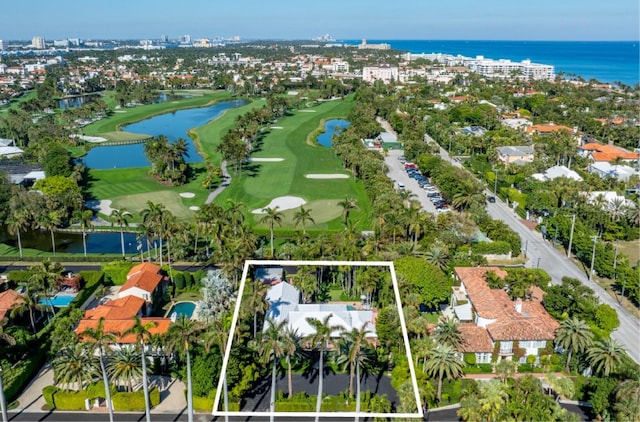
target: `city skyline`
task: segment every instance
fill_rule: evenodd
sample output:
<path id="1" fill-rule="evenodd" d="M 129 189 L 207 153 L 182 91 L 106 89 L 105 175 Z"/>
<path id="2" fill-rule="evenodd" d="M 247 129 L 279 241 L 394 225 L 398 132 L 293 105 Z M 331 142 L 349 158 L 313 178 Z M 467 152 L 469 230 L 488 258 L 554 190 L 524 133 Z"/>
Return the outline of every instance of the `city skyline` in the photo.
<path id="1" fill-rule="evenodd" d="M 615 7 L 603 8 L 603 2 L 596 0 L 569 0 L 563 1 L 541 0 L 535 3 L 509 3 L 497 0 L 444 2 L 429 2 L 421 0 L 407 0 L 391 9 L 387 3 L 373 0 L 343 2 L 327 0 L 321 3 L 295 3 L 282 0 L 267 2 L 248 0 L 241 2 L 214 2 L 207 0 L 190 0 L 183 2 L 164 0 L 111 1 L 87 6 L 87 2 L 76 0 L 53 2 L 46 0 L 32 0 L 23 2 L 11 2 L 3 6 L 3 24 L 0 30 L 0 40 L 29 40 L 38 35 L 48 40 L 71 38 L 90 39 L 158 39 L 164 34 L 173 40 L 187 33 L 193 38 L 238 36 L 244 39 L 308 39 L 330 33 L 335 39 L 440 39 L 481 40 L 635 41 L 640 39 L 640 5 L 635 0 L 620 0 Z"/>

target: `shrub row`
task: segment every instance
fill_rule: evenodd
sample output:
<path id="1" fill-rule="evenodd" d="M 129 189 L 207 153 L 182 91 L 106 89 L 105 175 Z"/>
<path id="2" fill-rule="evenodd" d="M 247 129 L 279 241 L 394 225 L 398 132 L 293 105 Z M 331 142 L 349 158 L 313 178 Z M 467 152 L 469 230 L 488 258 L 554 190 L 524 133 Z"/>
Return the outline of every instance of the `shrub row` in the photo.
<path id="1" fill-rule="evenodd" d="M 474 243 L 471 247 L 474 253 L 480 254 L 484 254 L 505 255 L 511 252 L 511 243 L 504 241 L 495 241 L 493 242 L 480 242 Z"/>
<path id="2" fill-rule="evenodd" d="M 46 386 L 42 391 L 45 401 L 50 408 L 54 408 L 60 410 L 85 410 L 85 400 L 93 400 L 99 397 L 104 397 L 104 391 L 103 382 L 88 385 L 87 389 L 79 391 L 66 391 L 54 386 Z M 143 411 L 145 407 L 144 392 L 141 390 L 133 392 L 118 392 L 112 385 L 111 390 L 114 410 L 121 411 Z M 151 388 L 149 392 L 151 404 L 152 408 L 160 403 L 160 391 L 156 388 Z"/>
<path id="3" fill-rule="evenodd" d="M 37 347 L 17 365 L 13 366 L 11 369 L 5 368 L 3 376 L 5 395 L 7 402 L 11 402 L 17 398 L 24 388 L 35 376 L 42 366 L 44 365 L 49 347 L 49 341 L 42 343 Z"/>

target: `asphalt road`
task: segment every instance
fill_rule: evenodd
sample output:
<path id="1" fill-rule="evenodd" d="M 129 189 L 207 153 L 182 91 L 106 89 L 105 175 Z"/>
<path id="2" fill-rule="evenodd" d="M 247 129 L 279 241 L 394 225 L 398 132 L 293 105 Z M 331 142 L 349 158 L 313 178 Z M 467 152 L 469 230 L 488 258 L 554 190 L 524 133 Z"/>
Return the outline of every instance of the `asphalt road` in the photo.
<path id="1" fill-rule="evenodd" d="M 508 226 L 520 235 L 522 243 L 523 252 L 528 260 L 526 266 L 533 268 L 539 267 L 547 271 L 552 278 L 553 283 L 560 284 L 562 277 L 566 276 L 578 279 L 585 285 L 591 288 L 600 299 L 602 303 L 608 304 L 617 311 L 620 322 L 620 326 L 612 335 L 626 350 L 631 358 L 636 362 L 640 364 L 640 324 L 638 319 L 624 308 L 601 287 L 594 282 L 588 279 L 588 273 L 574 264 L 566 255 L 555 249 L 551 243 L 543 239 L 541 234 L 526 227 L 512 209 L 511 209 L 497 197 L 496 202 L 487 204 L 487 210 L 492 218 L 504 221 Z M 458 167 L 463 167 L 460 163 L 452 159 L 444 149 L 440 147 L 440 157 Z M 425 138 L 425 142 L 435 144 L 434 140 L 427 135 Z M 488 189 L 485 193 L 493 195 Z"/>

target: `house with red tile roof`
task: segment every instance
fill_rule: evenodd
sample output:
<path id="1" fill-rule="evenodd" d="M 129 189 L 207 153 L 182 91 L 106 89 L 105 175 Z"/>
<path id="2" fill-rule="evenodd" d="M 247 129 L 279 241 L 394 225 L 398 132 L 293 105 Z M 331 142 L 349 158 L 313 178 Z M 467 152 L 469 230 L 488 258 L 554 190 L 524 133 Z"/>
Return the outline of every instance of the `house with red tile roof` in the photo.
<path id="1" fill-rule="evenodd" d="M 529 126 L 526 130 L 526 132 L 531 134 L 535 133 L 540 134 L 547 134 L 557 132 L 563 132 L 573 134 L 575 133 L 574 129 L 566 126 L 553 124 L 554 123 L 550 123 L 545 125 L 542 124 Z"/>
<path id="2" fill-rule="evenodd" d="M 15 305 L 19 301 L 20 301 L 22 297 L 19 293 L 11 289 L 5 290 L 7 291 L 0 292 L 0 320 L 6 317 L 8 317 L 11 310 Z"/>
<path id="3" fill-rule="evenodd" d="M 524 349 L 520 359 L 524 363 L 528 355 L 538 356 L 540 349 L 544 349 L 549 342 L 554 343 L 555 331 L 559 325 L 545 310 L 541 302 L 542 290 L 538 288 L 532 289 L 528 297 L 511 300 L 504 289 L 491 289 L 487 283 L 486 276 L 489 271 L 504 279 L 508 273 L 497 267 L 455 267 L 454 274 L 460 285 L 453 288 L 452 305 L 455 315 L 460 322 L 459 326 L 463 339 L 462 352 L 476 354 L 476 363 L 490 363 L 493 351 L 498 343 L 497 353 L 500 358 L 512 359 L 516 352 L 516 348 Z"/>
<path id="4" fill-rule="evenodd" d="M 117 297 L 122 298 L 133 295 L 142 299 L 150 305 L 147 308 L 147 316 L 151 311 L 152 307 L 159 302 L 159 300 L 166 291 L 167 281 L 166 277 L 161 271 L 161 267 L 152 263 L 147 262 L 134 266 L 128 273 L 126 282 L 120 289 Z"/>
<path id="5" fill-rule="evenodd" d="M 623 148 L 612 145 L 595 142 L 588 142 L 579 147 L 579 154 L 582 156 L 587 158 L 593 162 L 611 162 L 618 159 L 624 162 L 629 163 L 637 161 L 639 158 L 639 153 L 629 151 Z"/>

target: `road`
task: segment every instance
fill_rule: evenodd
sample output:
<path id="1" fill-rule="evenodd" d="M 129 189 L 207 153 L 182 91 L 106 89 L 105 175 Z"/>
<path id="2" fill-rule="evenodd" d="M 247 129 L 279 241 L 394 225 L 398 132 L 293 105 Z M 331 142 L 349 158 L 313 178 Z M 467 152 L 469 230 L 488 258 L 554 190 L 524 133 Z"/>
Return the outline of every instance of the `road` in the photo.
<path id="1" fill-rule="evenodd" d="M 551 243 L 544 240 L 541 234 L 528 228 L 507 204 L 496 197 L 496 203 L 487 203 L 487 211 L 493 218 L 503 221 L 521 237 L 523 251 L 527 259 L 527 267 L 538 267 L 547 271 L 552 278 L 553 283 L 560 284 L 562 277 L 566 276 L 578 279 L 582 284 L 591 288 L 603 303 L 607 304 L 617 311 L 620 322 L 619 328 L 612 333 L 612 337 L 618 341 L 626 350 L 631 358 L 636 362 L 640 364 L 640 324 L 638 318 L 624 308 L 601 287 L 589 279 L 587 273 L 578 267 L 565 255 L 553 247 Z M 440 148 L 440 157 L 455 166 L 462 167 L 460 163 L 452 159 L 444 148 Z M 405 183 L 406 188 L 419 195 L 424 192 L 416 183 L 412 184 Z M 425 134 L 425 142 L 433 144 L 438 144 L 430 137 Z M 396 178 L 396 173 L 391 166 L 389 177 Z M 388 165 L 394 161 L 388 157 Z M 485 193 L 493 195 L 488 189 Z M 424 208 L 428 211 L 433 212 L 428 208 Z M 395 163 L 399 163 L 396 158 Z"/>

